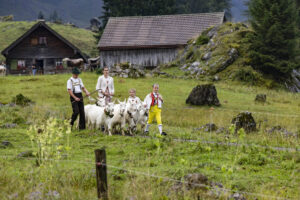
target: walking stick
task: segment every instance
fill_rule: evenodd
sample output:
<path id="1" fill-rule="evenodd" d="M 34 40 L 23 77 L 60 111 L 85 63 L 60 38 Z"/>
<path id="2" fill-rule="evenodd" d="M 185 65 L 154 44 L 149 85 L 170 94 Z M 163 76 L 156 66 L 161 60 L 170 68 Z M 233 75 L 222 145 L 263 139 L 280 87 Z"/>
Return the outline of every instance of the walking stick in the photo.
<path id="1" fill-rule="evenodd" d="M 80 97 L 80 101 L 81 101 L 85 98 L 90 96 L 91 95 L 95 93 L 101 89 L 98 89 L 90 93 L 90 95 L 88 96 L 87 95 L 81 98 Z M 77 101 L 72 101 L 71 104 L 72 104 Z M 95 100 L 94 98 L 93 100 Z"/>

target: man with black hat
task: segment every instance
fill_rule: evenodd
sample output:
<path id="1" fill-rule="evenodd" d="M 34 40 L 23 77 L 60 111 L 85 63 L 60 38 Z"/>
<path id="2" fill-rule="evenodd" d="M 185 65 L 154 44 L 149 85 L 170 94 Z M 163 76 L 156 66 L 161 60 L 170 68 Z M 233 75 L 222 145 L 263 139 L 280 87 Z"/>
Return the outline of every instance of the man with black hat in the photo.
<path id="1" fill-rule="evenodd" d="M 79 128 L 80 130 L 85 129 L 85 119 L 84 106 L 82 92 L 83 91 L 85 92 L 88 97 L 90 94 L 84 86 L 82 80 L 77 76 L 81 73 L 79 69 L 77 68 L 73 68 L 72 72 L 72 76 L 67 82 L 67 88 L 68 92 L 70 95 L 70 99 L 72 106 L 73 112 L 70 124 L 73 126 L 75 121 L 77 118 L 78 114 L 80 115 L 79 122 Z"/>

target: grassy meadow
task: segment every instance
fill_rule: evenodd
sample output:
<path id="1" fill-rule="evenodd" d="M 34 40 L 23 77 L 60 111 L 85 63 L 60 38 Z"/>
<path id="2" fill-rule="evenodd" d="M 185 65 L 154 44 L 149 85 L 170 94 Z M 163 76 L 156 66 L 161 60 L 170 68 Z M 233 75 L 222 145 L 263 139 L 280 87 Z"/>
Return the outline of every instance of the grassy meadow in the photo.
<path id="1" fill-rule="evenodd" d="M 213 109 L 207 106 L 198 107 L 186 105 L 185 101 L 194 86 L 205 83 L 204 81 L 163 78 L 158 77 L 138 79 L 115 78 L 116 98 L 122 100 L 128 97 L 128 89 L 137 88 L 137 94 L 142 100 L 151 90 L 151 84 L 160 83 L 160 92 L 163 96 L 165 101 L 162 113 L 164 129 L 168 134 L 166 138 L 159 137 L 156 125 L 151 126 L 149 137 L 145 137 L 139 132 L 136 137 L 124 137 L 119 135 L 107 136 L 97 130 L 73 131 L 69 136 L 65 135 L 52 146 L 69 144 L 70 148 L 58 159 L 54 158 L 37 167 L 35 157 L 18 158 L 19 153 L 36 149 L 36 145 L 32 145 L 30 138 L 26 133 L 30 125 L 41 124 L 47 119 L 51 117 L 61 120 L 69 119 L 71 115 L 71 107 L 66 88 L 66 82 L 70 75 L 26 76 L 14 76 L 0 77 L 0 103 L 10 103 L 13 97 L 21 93 L 36 103 L 25 107 L 12 107 L 4 106 L 0 107 L 0 141 L 10 141 L 13 146 L 8 147 L 0 146 L 0 199 L 97 199 L 94 157 L 94 150 L 105 146 L 107 155 L 109 199 L 226 199 L 236 192 L 249 199 L 300 199 L 300 156 L 299 152 L 300 146 L 300 95 L 291 93 L 281 90 L 270 90 L 258 87 L 242 85 L 232 82 L 215 83 L 220 101 L 222 105 Z M 209 183 L 221 183 L 225 189 L 217 192 L 209 188 L 199 188 L 176 190 L 174 188 L 183 177 L 191 173 L 201 173 L 208 177 Z M 234 134 L 228 131 L 231 121 L 240 111 L 250 111 L 257 123 L 258 131 L 250 134 Z M 98 75 L 90 73 L 82 73 L 81 77 L 86 87 L 90 92 L 94 90 Z M 219 127 L 225 127 L 222 133 L 206 132 L 196 129 L 208 123 L 214 123 Z M 277 133 L 268 133 L 266 130 L 279 125 L 295 135 L 288 136 Z M 267 103 L 263 104 L 254 103 L 255 96 L 260 93 L 267 94 Z M 15 123 L 18 127 L 10 128 L 5 128 L 5 124 Z M 276 148 L 290 148 L 289 150 Z M 86 98 L 85 104 L 89 103 Z"/>

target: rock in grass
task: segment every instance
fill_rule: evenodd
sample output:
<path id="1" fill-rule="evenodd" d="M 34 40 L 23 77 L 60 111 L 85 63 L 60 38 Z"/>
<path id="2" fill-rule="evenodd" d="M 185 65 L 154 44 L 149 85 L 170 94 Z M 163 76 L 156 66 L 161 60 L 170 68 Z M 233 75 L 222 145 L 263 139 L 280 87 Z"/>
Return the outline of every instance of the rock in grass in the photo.
<path id="1" fill-rule="evenodd" d="M 208 182 L 208 178 L 204 174 L 198 173 L 194 173 L 192 174 L 186 174 L 188 175 L 184 176 L 184 179 L 186 183 L 185 185 L 188 190 L 193 189 L 201 188 L 202 189 L 206 189 L 209 183 Z"/>
<path id="2" fill-rule="evenodd" d="M 30 150 L 28 151 L 22 152 L 16 156 L 19 158 L 30 157 L 34 157 L 33 153 L 34 152 Z"/>
<path id="3" fill-rule="evenodd" d="M 221 127 L 217 129 L 216 132 L 218 134 L 226 132 L 226 129 L 223 127 Z"/>
<path id="4" fill-rule="evenodd" d="M 245 133 L 249 133 L 257 130 L 256 127 L 256 123 L 253 117 L 251 112 L 242 112 L 237 115 L 237 116 L 233 118 L 231 123 L 235 125 L 236 127 L 235 132 L 242 128 L 247 132 Z"/>
<path id="5" fill-rule="evenodd" d="M 207 105 L 211 106 L 212 105 L 216 106 L 220 106 L 220 104 L 219 100 L 217 96 L 217 92 L 215 86 L 211 84 L 207 84 L 205 85 L 199 85 L 194 88 L 193 89 L 189 96 L 186 100 L 186 104 L 199 105 Z"/>
<path id="6" fill-rule="evenodd" d="M 255 102 L 259 102 L 264 103 L 266 102 L 266 94 L 257 94 L 255 100 Z"/>
<path id="7" fill-rule="evenodd" d="M 203 61 L 204 59 L 204 61 L 208 60 L 212 57 L 212 53 L 210 52 L 208 52 L 204 54 L 202 58 Z"/>
<path id="8" fill-rule="evenodd" d="M 266 131 L 270 134 L 274 134 L 273 133 L 277 132 L 286 137 L 294 137 L 292 136 L 296 137 L 298 136 L 297 134 L 290 132 L 286 129 L 280 126 L 275 126 L 270 129 Z"/>
<path id="9" fill-rule="evenodd" d="M 13 123 L 7 123 L 1 126 L 3 128 L 13 128 L 17 127 L 17 124 Z"/>
<path id="10" fill-rule="evenodd" d="M 246 199 L 243 195 L 238 193 L 235 193 L 228 198 L 231 200 L 246 200 Z"/>
<path id="11" fill-rule="evenodd" d="M 2 140 L 1 145 L 9 147 L 12 147 L 13 146 L 12 143 L 11 143 L 8 141 L 3 141 Z"/>
<path id="12" fill-rule="evenodd" d="M 217 126 L 213 123 L 207 123 L 209 124 L 205 124 L 205 125 L 201 127 L 201 131 L 202 130 L 205 132 L 216 131 L 217 130 Z"/>

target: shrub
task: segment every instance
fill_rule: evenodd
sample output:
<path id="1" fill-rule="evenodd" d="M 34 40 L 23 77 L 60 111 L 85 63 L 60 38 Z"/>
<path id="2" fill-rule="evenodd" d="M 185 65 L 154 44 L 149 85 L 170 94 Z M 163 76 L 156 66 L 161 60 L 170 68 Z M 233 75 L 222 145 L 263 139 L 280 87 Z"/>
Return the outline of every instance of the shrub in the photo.
<path id="1" fill-rule="evenodd" d="M 243 67 L 236 71 L 233 76 L 233 80 L 236 80 L 249 83 L 253 85 L 257 84 L 257 82 L 261 80 L 261 75 L 253 70 L 251 67 Z"/>
<path id="2" fill-rule="evenodd" d="M 190 59 L 194 54 L 193 48 L 192 47 L 190 48 L 189 49 L 186 54 L 185 57 L 186 60 Z"/>
<path id="3" fill-rule="evenodd" d="M 196 41 L 196 45 L 203 45 L 208 43 L 210 38 L 208 36 L 204 35 L 200 35 L 197 39 Z"/>
<path id="4" fill-rule="evenodd" d="M 15 95 L 17 96 L 12 98 L 12 103 L 13 101 L 16 105 L 25 106 L 30 105 L 28 104 L 33 102 L 28 98 L 24 96 L 20 93 L 21 94 Z"/>
<path id="5" fill-rule="evenodd" d="M 98 68 L 95 70 L 96 74 L 101 75 L 103 74 L 101 73 L 103 73 L 101 68 Z"/>
<path id="6" fill-rule="evenodd" d="M 128 69 L 130 66 L 129 62 L 123 62 L 125 63 L 120 63 L 120 67 L 124 70 L 124 69 Z"/>
<path id="7" fill-rule="evenodd" d="M 29 137 L 31 141 L 34 152 L 33 152 L 36 157 L 36 162 L 38 166 L 42 165 L 44 162 L 48 162 L 56 159 L 61 159 L 63 151 L 68 152 L 71 148 L 69 142 L 69 137 L 71 133 L 71 128 L 67 120 L 63 122 L 63 123 L 54 118 L 49 118 L 44 124 L 40 125 L 34 125 L 30 126 L 26 133 Z M 61 143 L 61 140 L 67 135 L 67 140 L 66 144 Z"/>

